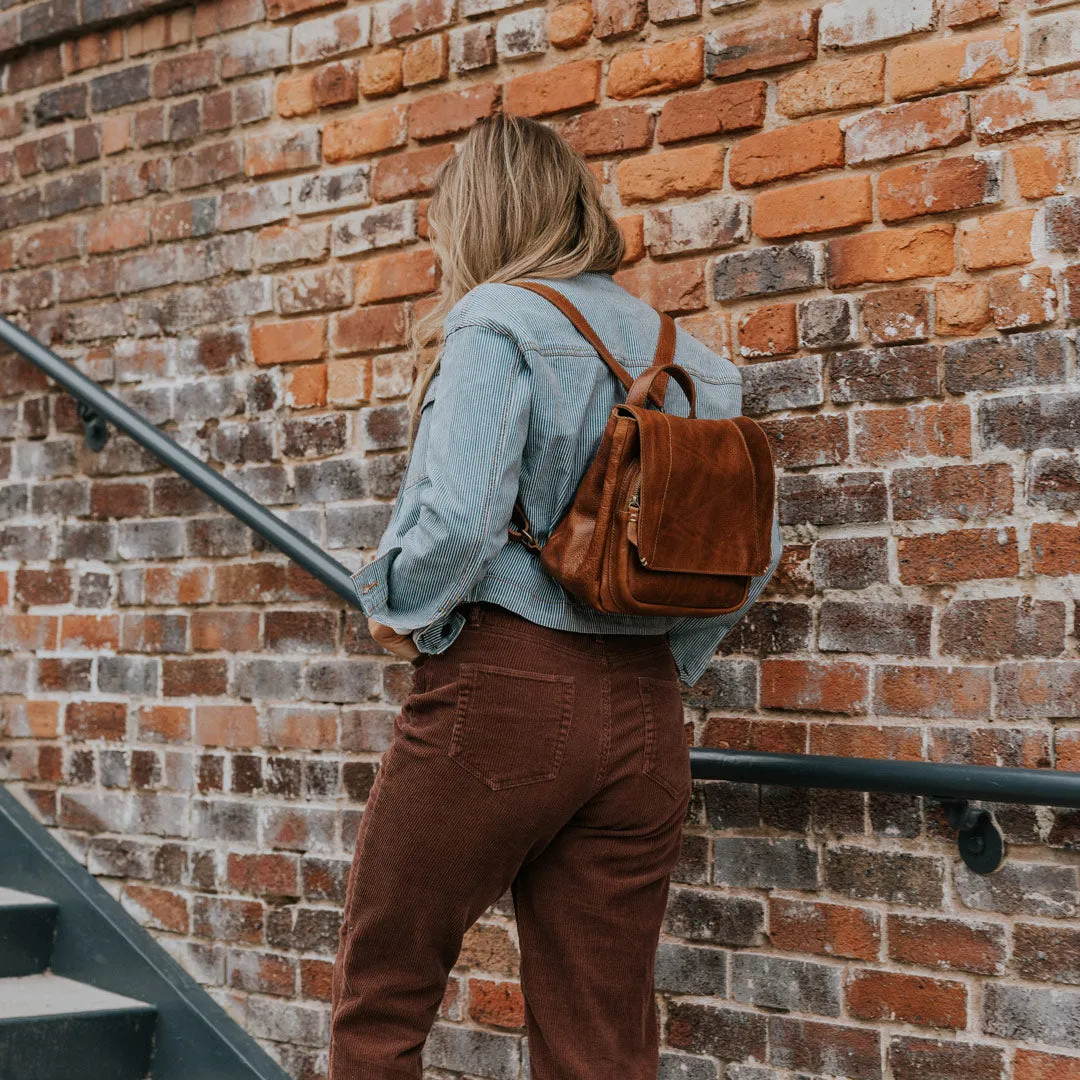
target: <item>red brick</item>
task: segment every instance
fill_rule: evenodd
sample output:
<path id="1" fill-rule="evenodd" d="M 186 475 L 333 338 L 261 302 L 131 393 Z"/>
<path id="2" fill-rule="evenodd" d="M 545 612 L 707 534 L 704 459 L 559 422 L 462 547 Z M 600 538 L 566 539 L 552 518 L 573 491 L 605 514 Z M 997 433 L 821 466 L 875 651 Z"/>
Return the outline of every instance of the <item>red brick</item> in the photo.
<path id="1" fill-rule="evenodd" d="M 1080 1057 L 1068 1057 L 1019 1047 L 1016 1052 L 1014 1067 L 1014 1080 L 1080 1080 Z"/>
<path id="2" fill-rule="evenodd" d="M 468 983 L 469 1018 L 477 1022 L 509 1030 L 522 1028 L 524 1022 L 524 998 L 519 984 L 478 978 L 469 978 Z"/>
<path id="3" fill-rule="evenodd" d="M 884 100 L 885 55 L 874 54 L 828 64 L 819 64 L 796 72 L 779 80 L 777 84 L 777 109 L 781 114 L 790 118 L 797 118 L 815 113 L 877 104 Z"/>
<path id="4" fill-rule="evenodd" d="M 207 658 L 205 659 L 165 659 L 162 664 L 162 692 L 165 697 L 215 696 L 227 694 L 227 665 L 223 659 Z"/>
<path id="5" fill-rule="evenodd" d="M 261 944 L 263 940 L 264 919 L 262 903 L 255 901 L 241 900 L 222 897 L 196 895 L 193 902 L 191 931 L 194 936 L 217 942 L 233 942 L 251 944 Z"/>
<path id="6" fill-rule="evenodd" d="M 965 37 L 898 45 L 891 51 L 889 67 L 889 90 L 895 100 L 903 100 L 947 90 L 984 86 L 1016 71 L 1020 53 L 1020 31 L 1014 28 L 1003 33 L 999 30 L 988 31 Z"/>
<path id="7" fill-rule="evenodd" d="M 1054 320 L 1056 313 L 1056 292 L 1051 269 L 1047 267 L 1033 267 L 1021 271 L 995 276 L 989 281 L 989 303 L 991 316 L 996 327 L 1001 330 L 1015 330 L 1041 326 Z"/>
<path id="8" fill-rule="evenodd" d="M 245 148 L 245 175 L 255 177 L 306 168 L 319 163 L 318 140 L 314 131 L 301 129 L 285 135 L 278 133 L 264 134 L 248 137 Z"/>
<path id="9" fill-rule="evenodd" d="M 1013 210 L 981 218 L 975 224 L 961 228 L 960 247 L 963 264 L 969 271 L 1023 264 L 1031 261 L 1032 257 L 1030 242 L 1035 210 Z"/>
<path id="10" fill-rule="evenodd" d="M 407 339 L 408 317 L 404 304 L 385 304 L 374 307 L 360 308 L 347 314 L 334 316 L 331 336 L 335 354 L 373 351 L 404 345 Z"/>
<path id="11" fill-rule="evenodd" d="M 295 854 L 281 852 L 246 854 L 230 852 L 227 858 L 226 876 L 229 887 L 237 892 L 257 896 L 285 898 L 299 897 L 300 893 L 299 878 L 299 857 Z"/>
<path id="12" fill-rule="evenodd" d="M 438 286 L 437 265 L 432 251 L 423 249 L 398 253 L 393 253 L 368 259 L 358 264 L 356 272 L 355 291 L 355 303 L 364 304 L 433 292 Z"/>
<path id="13" fill-rule="evenodd" d="M 407 139 L 407 123 L 408 107 L 401 103 L 385 109 L 365 112 L 354 116 L 328 122 L 322 128 L 322 151 L 324 160 L 329 164 L 361 158 L 387 149 L 404 145 Z"/>
<path id="14" fill-rule="evenodd" d="M 850 439 L 847 416 L 821 415 L 765 420 L 762 425 L 768 435 L 775 463 L 784 468 L 803 468 L 818 465 L 842 464 L 848 460 Z"/>
<path id="15" fill-rule="evenodd" d="M 935 918 L 891 913 L 888 917 L 889 958 L 900 962 L 925 967 L 964 971 L 990 975 L 1003 973 L 1006 953 L 1005 936 L 1002 927 L 992 924 L 946 918 Z"/>
<path id="16" fill-rule="evenodd" d="M 387 48 L 363 58 L 359 72 L 359 90 L 366 98 L 376 98 L 395 94 L 403 88 L 403 50 L 395 48 Z"/>
<path id="17" fill-rule="evenodd" d="M 547 115 L 596 103 L 599 99 L 602 61 L 598 59 L 584 59 L 541 71 L 533 72 L 512 78 L 506 83 L 504 91 L 504 108 L 509 113 L 534 117 Z"/>
<path id="18" fill-rule="evenodd" d="M 898 553 L 901 581 L 905 584 L 936 584 L 970 580 L 1014 577 L 1019 571 L 1019 559 L 1015 530 L 1011 528 L 966 530 L 912 537 L 903 537 L 898 540 Z"/>
<path id="19" fill-rule="evenodd" d="M 876 970 L 853 971 L 846 982 L 845 995 L 848 1008 L 853 1017 L 865 1020 L 884 1020 L 909 1023 L 924 1027 L 961 1029 L 967 1024 L 967 990 L 963 983 L 907 974 Z"/>
<path id="20" fill-rule="evenodd" d="M 713 79 L 727 78 L 750 71 L 769 69 L 813 58 L 817 48 L 817 11 L 807 10 L 802 12 L 774 13 L 769 17 L 732 25 L 721 23 L 709 35 L 706 60 L 706 73 Z"/>
<path id="21" fill-rule="evenodd" d="M 738 326 L 739 355 L 744 358 L 752 359 L 783 355 L 797 350 L 798 342 L 795 305 L 790 303 L 765 306 L 743 314 L 739 319 Z"/>
<path id="22" fill-rule="evenodd" d="M 976 520 L 1010 514 L 1013 509 L 1014 477 L 1012 467 L 1001 462 L 982 465 L 953 465 L 937 468 L 915 467 L 893 471 L 890 480 L 894 520 L 935 520 L 941 518 Z"/>
<path id="23" fill-rule="evenodd" d="M 968 25 L 997 17 L 1000 13 L 1000 0 L 943 0 L 941 7 L 941 17 L 946 26 L 953 27 Z"/>
<path id="24" fill-rule="evenodd" d="M 830 118 L 790 125 L 747 137 L 736 144 L 732 150 L 729 171 L 731 182 L 737 187 L 745 187 L 844 165 L 844 140 L 839 121 Z"/>
<path id="25" fill-rule="evenodd" d="M 1050 576 L 1067 576 L 1080 573 L 1080 529 L 1073 525 L 1053 523 L 1038 523 L 1032 527 L 1030 545 L 1035 573 Z"/>
<path id="26" fill-rule="evenodd" d="M 686 149 L 668 150 L 627 159 L 619 163 L 616 169 L 616 180 L 620 195 L 625 203 L 656 201 L 670 198 L 697 195 L 723 187 L 724 148 L 709 144 Z"/>
<path id="27" fill-rule="evenodd" d="M 954 227 L 950 224 L 939 224 L 912 229 L 894 229 L 863 233 L 830 241 L 828 247 L 828 283 L 834 288 L 868 283 L 897 281 L 948 274 L 954 269 Z"/>
<path id="28" fill-rule="evenodd" d="M 373 195 L 379 201 L 389 201 L 411 195 L 424 194 L 432 189 L 436 170 L 443 161 L 454 154 L 454 146 L 447 144 L 441 144 L 380 158 L 375 165 L 372 184 Z"/>
<path id="29" fill-rule="evenodd" d="M 999 201 L 1000 165 L 996 158 L 986 154 L 981 155 L 922 162 L 886 170 L 879 178 L 878 197 L 879 212 L 883 221 L 892 222 L 929 214 L 961 210 Z"/>
<path id="30" fill-rule="evenodd" d="M 179 706 L 148 705 L 141 707 L 138 717 L 138 738 L 153 741 L 187 742 L 190 738 L 191 730 L 191 717 L 189 708 Z"/>
<path id="31" fill-rule="evenodd" d="M 665 101 L 661 110 L 657 134 L 658 142 L 667 143 L 703 136 L 761 127 L 764 123 L 766 104 L 766 82 L 759 80 L 747 80 L 674 96 Z"/>
<path id="32" fill-rule="evenodd" d="M 669 42 L 622 54 L 613 58 L 609 66 L 606 88 L 608 97 L 619 99 L 666 93 L 698 85 L 703 81 L 703 38 L 695 37 Z"/>
<path id="33" fill-rule="evenodd" d="M 195 708 L 195 741 L 199 746 L 252 747 L 260 745 L 256 709 L 250 705 L 202 705 Z"/>
<path id="34" fill-rule="evenodd" d="M 648 263 L 618 271 L 615 276 L 616 282 L 654 307 L 672 314 L 699 310 L 706 306 L 705 277 L 705 264 L 703 260 L 693 259 L 676 262 Z"/>
<path id="35" fill-rule="evenodd" d="M 449 55 L 445 33 L 434 33 L 430 37 L 422 38 L 418 41 L 411 41 L 406 45 L 402 61 L 402 82 L 407 86 L 419 86 L 446 78 L 449 74 Z"/>
<path id="36" fill-rule="evenodd" d="M 771 189 L 756 196 L 752 218 L 754 233 L 764 239 L 777 239 L 850 227 L 870 222 L 873 217 L 873 200 L 871 180 L 868 176 L 843 176 L 787 187 Z"/>
<path id="37" fill-rule="evenodd" d="M 877 110 L 862 115 L 849 123 L 845 130 L 846 161 L 850 165 L 868 163 L 937 148 L 951 147 L 967 140 L 971 134 L 966 100 L 963 95 L 954 94 Z"/>
<path id="38" fill-rule="evenodd" d="M 127 706 L 122 702 L 88 701 L 71 701 L 65 707 L 64 732 L 74 739 L 102 739 L 110 741 L 124 740 L 126 734 Z"/>
<path id="39" fill-rule="evenodd" d="M 832 661 L 828 662 L 770 658 L 761 662 L 761 707 L 806 711 L 855 714 L 866 713 L 869 693 L 869 670 L 865 665 Z"/>
<path id="40" fill-rule="evenodd" d="M 479 119 L 493 114 L 498 104 L 499 90 L 494 83 L 472 85 L 464 89 L 430 94 L 411 103 L 408 108 L 408 126 L 411 137 L 419 140 L 443 137 L 467 130 Z"/>
<path id="41" fill-rule="evenodd" d="M 649 147 L 652 141 L 653 123 L 649 110 L 645 107 L 635 105 L 601 109 L 583 113 L 564 122 L 559 128 L 560 134 L 581 154 L 587 157 L 625 152 Z"/>
<path id="42" fill-rule="evenodd" d="M 875 708 L 884 715 L 915 716 L 938 718 L 987 719 L 991 708 L 991 669 L 978 668 L 884 665 L 878 668 L 875 690 Z"/>
<path id="43" fill-rule="evenodd" d="M 259 646 L 260 617 L 257 612 L 216 610 L 193 612 L 191 618 L 191 646 L 193 651 L 216 651 L 239 652 L 256 651 Z"/>
<path id="44" fill-rule="evenodd" d="M 585 43 L 592 34 L 594 16 L 591 4 L 581 3 L 561 4 L 549 13 L 548 34 L 551 45 L 556 48 L 565 49 L 572 48 Z"/>
<path id="45" fill-rule="evenodd" d="M 769 902 L 769 938 L 773 947 L 795 952 L 871 961 L 878 958 L 881 947 L 881 918 L 876 911 L 836 904 L 807 902 L 773 897 Z"/>
<path id="46" fill-rule="evenodd" d="M 144 926 L 186 935 L 189 927 L 188 899 L 183 895 L 169 890 L 136 883 L 128 883 L 124 888 L 124 897 L 129 903 L 137 906 L 140 910 L 140 921 Z"/>
<path id="47" fill-rule="evenodd" d="M 990 322 L 989 295 L 986 281 L 939 283 L 935 289 L 935 333 L 944 336 L 967 336 L 975 334 Z"/>
<path id="48" fill-rule="evenodd" d="M 326 316 L 282 322 L 258 324 L 251 328 L 252 353 L 256 363 L 262 365 L 315 360 L 323 356 L 326 350 Z"/>
<path id="49" fill-rule="evenodd" d="M 904 727 L 896 725 L 873 727 L 863 724 L 826 723 L 813 725 L 811 729 L 810 753 L 829 756 L 847 756 L 896 760 L 920 760 L 922 756 L 922 733 L 917 727 Z"/>
<path id="50" fill-rule="evenodd" d="M 15 597 L 27 605 L 52 605 L 69 603 L 71 599 L 71 575 L 66 567 L 56 567 L 45 570 L 32 569 L 21 567 L 16 569 L 15 586 Z"/>
<path id="51" fill-rule="evenodd" d="M 1063 192 L 1070 173 L 1068 143 L 1059 141 L 1054 143 L 1034 144 L 1016 147 L 1010 150 L 1018 188 L 1024 199 L 1040 199 Z"/>
<path id="52" fill-rule="evenodd" d="M 60 632 L 60 648 L 65 649 L 100 649 L 119 650 L 119 616 L 115 615 L 67 614 L 61 617 Z"/>

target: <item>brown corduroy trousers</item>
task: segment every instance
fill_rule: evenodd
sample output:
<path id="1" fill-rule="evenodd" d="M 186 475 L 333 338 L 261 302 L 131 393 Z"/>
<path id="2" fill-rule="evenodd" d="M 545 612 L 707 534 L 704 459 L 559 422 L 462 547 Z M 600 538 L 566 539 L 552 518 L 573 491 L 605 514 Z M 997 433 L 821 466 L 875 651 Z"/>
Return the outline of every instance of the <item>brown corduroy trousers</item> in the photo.
<path id="1" fill-rule="evenodd" d="M 467 624 L 447 651 L 414 660 L 414 684 L 399 714 L 362 817 L 349 881 L 332 993 L 329 1080 L 420 1080 L 421 1054 L 468 927 L 510 888 L 521 950 L 521 975 L 532 1080 L 656 1080 L 658 1037 L 653 987 L 655 953 L 692 786 L 677 670 L 664 635 L 591 635 L 548 629 L 491 604 L 469 604 Z"/>

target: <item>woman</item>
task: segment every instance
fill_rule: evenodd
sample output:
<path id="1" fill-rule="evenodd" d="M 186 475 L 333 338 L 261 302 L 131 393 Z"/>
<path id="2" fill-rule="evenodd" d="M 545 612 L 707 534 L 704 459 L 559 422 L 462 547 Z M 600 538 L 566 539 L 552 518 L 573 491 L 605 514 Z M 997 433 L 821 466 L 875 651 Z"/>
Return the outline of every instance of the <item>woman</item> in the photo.
<path id="1" fill-rule="evenodd" d="M 620 362 L 635 376 L 651 363 L 659 332 L 659 314 L 613 282 L 625 245 L 585 162 L 558 136 L 537 121 L 501 115 L 478 123 L 439 172 L 427 219 L 442 274 L 442 300 L 416 328 L 422 346 L 442 328 L 443 348 L 413 388 L 411 458 L 376 558 L 353 577 L 375 641 L 413 664 L 413 681 L 363 814 L 349 881 L 333 986 L 330 1080 L 420 1080 L 422 1051 L 468 927 L 510 888 L 515 908 L 532 1080 L 656 1080 L 658 1039 L 653 990 L 654 957 L 692 786 L 679 685 L 698 681 L 722 638 L 762 590 L 781 552 L 774 522 L 772 567 L 754 582 L 747 605 L 734 615 L 704 619 L 608 615 L 577 602 L 544 572 L 534 551 L 507 536 L 517 496 L 541 544 L 565 511 L 598 443 L 610 410 L 625 394 L 604 363 L 563 314 L 546 299 L 505 282 L 541 278 L 575 303 Z M 697 415 L 727 418 L 740 412 L 739 370 L 680 330 L 674 356 L 697 383 Z M 665 407 L 685 417 L 687 404 L 673 383 Z"/>

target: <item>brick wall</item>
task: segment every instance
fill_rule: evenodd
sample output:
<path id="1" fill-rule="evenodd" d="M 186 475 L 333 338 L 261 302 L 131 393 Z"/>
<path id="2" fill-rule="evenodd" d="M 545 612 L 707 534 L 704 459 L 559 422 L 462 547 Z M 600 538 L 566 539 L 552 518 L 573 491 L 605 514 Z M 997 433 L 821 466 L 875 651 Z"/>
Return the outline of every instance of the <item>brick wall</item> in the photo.
<path id="1" fill-rule="evenodd" d="M 832 0 L 815 9 L 787 0 L 600 0 L 549 7 L 477 0 L 393 0 L 343 6 L 318 0 L 232 0 L 147 6 L 135 0 L 48 0 L 0 12 L 0 307 L 351 566 L 377 543 L 403 468 L 406 326 L 438 285 L 423 216 L 432 171 L 474 120 L 499 108 L 547 118 L 588 156 L 630 241 L 621 281 L 745 366 L 746 409 L 767 423 L 778 459 L 787 556 L 772 588 L 685 703 L 696 744 L 1030 766 L 1080 768 L 1080 670 L 1073 622 L 1080 571 L 1080 406 L 1072 322 L 1080 317 L 1080 200 L 1074 191 L 1080 100 L 1080 4 L 1033 0 Z M 410 675 L 368 640 L 362 619 L 120 436 L 97 456 L 83 446 L 73 403 L 20 360 L 0 357 L 0 729 L 3 771 L 111 889 L 299 1079 L 324 1075 L 328 986 L 344 880 L 359 815 Z M 780 1080 L 837 1075 L 857 1080 L 1076 1080 L 1080 1075 L 1080 817 L 1020 807 L 1000 811 L 1013 854 L 1004 871 L 986 880 L 964 872 L 937 811 L 905 799 L 698 785 L 657 966 L 665 1080 Z M 506 897 L 470 932 L 430 1046 L 433 1074 L 517 1079 L 523 1050 L 514 930 Z"/>

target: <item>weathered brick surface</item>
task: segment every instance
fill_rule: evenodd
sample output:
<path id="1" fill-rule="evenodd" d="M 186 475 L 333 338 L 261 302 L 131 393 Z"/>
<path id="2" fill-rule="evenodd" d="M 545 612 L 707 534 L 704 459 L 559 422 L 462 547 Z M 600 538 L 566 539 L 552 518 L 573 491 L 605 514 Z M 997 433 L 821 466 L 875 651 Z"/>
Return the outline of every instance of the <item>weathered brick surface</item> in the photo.
<path id="1" fill-rule="evenodd" d="M 1080 567 L 1080 412 L 1075 335 L 1080 316 L 1080 226 L 1076 126 L 1080 118 L 1080 17 L 1072 0 L 742 0 L 604 0 L 521 6 L 506 0 L 213 0 L 196 4 L 11 1 L 0 12 L 0 313 L 29 329 L 352 567 L 378 543 L 405 467 L 405 399 L 414 373 L 408 331 L 440 282 L 425 236 L 433 174 L 475 120 L 503 109 L 548 121 L 586 157 L 629 242 L 620 282 L 678 317 L 681 328 L 742 365 L 745 410 L 761 420 L 775 449 L 786 554 L 772 586 L 684 701 L 696 745 L 1080 770 L 1076 593 Z M 407 672 L 370 641 L 363 620 L 125 439 L 89 453 L 71 402 L 24 362 L 0 354 L 0 771 L 125 903 L 300 1078 L 324 1076 L 330 970 L 354 833 L 407 687 Z M 1080 1077 L 1080 896 L 1075 813 L 999 807 L 1014 856 L 1001 873 L 982 880 L 961 869 L 936 809 L 904 798 L 701 784 L 688 818 L 657 965 L 662 1080 L 1074 1080 Z M 431 1036 L 431 1076 L 523 1077 L 521 970 L 507 895 L 470 931 Z"/>

